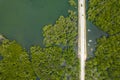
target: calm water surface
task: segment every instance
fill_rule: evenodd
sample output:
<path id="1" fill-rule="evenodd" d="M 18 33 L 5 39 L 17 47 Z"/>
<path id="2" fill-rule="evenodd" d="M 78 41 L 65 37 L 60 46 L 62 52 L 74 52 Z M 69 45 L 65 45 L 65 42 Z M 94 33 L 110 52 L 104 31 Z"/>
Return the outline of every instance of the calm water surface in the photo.
<path id="1" fill-rule="evenodd" d="M 88 58 L 93 56 L 94 54 L 93 53 L 95 50 L 95 48 L 97 44 L 97 39 L 103 36 L 104 34 L 105 36 L 108 35 L 99 29 L 89 21 L 87 19 L 87 45 L 88 55 L 89 57 Z"/>
<path id="2" fill-rule="evenodd" d="M 60 15 L 62 15 L 66 16 L 67 15 L 67 11 L 69 7 L 68 0 L 0 0 L 0 33 L 4 35 L 9 39 L 11 40 L 15 40 L 20 43 L 23 47 L 27 48 L 32 45 L 37 44 L 43 45 L 42 44 L 42 39 L 43 41 L 42 32 L 42 27 L 47 24 L 55 23 L 55 22 Z"/>
<path id="3" fill-rule="evenodd" d="M 87 48 L 88 54 L 88 58 L 93 56 L 94 54 L 95 49 L 97 44 L 97 39 L 101 37 L 102 36 L 107 36 L 107 34 L 101 30 L 99 29 L 87 19 L 86 24 L 87 22 Z M 89 3 L 87 2 L 90 0 L 86 0 L 86 14 L 89 7 Z"/>

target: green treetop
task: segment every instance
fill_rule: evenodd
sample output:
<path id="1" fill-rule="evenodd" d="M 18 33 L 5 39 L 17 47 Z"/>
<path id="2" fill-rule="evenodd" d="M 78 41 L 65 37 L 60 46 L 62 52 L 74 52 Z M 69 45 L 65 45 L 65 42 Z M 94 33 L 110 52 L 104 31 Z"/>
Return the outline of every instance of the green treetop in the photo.
<path id="1" fill-rule="evenodd" d="M 74 7 L 76 8 L 77 6 L 77 2 L 76 4 L 75 0 L 69 0 L 69 4 Z"/>
<path id="2" fill-rule="evenodd" d="M 10 42 L 12 41 L 5 40 L 2 44 L 1 46 L 0 44 L 0 54 L 3 58 L 4 59 L 0 60 L 0 80 L 35 80 L 35 77 L 32 69 L 30 63 L 27 53 L 23 50 L 21 46 L 14 41 Z"/>
<path id="3" fill-rule="evenodd" d="M 74 48 L 70 48 L 63 51 L 61 48 L 57 47 L 53 46 L 55 47 L 43 48 L 38 47 L 40 46 L 33 46 L 35 47 L 31 47 L 32 61 L 32 65 L 34 69 L 34 70 L 39 78 L 42 80 L 65 80 L 69 79 L 74 80 L 78 80 L 79 78 L 79 64 L 77 56 L 74 50 L 72 49 Z"/>
<path id="4" fill-rule="evenodd" d="M 119 69 L 120 65 L 120 61 L 119 63 L 120 59 L 120 35 L 115 35 L 117 36 L 112 36 L 108 38 L 104 37 L 98 40 L 98 43 L 97 48 L 95 52 L 95 56 L 94 58 L 87 61 L 86 66 L 86 80 L 119 80 L 120 78 L 120 67 Z"/>
<path id="5" fill-rule="evenodd" d="M 66 17 L 60 16 L 60 17 L 56 22 L 54 25 L 46 25 L 43 29 L 44 42 L 46 46 L 57 45 L 69 46 L 67 45 L 71 46 L 75 45 L 76 41 L 77 33 L 77 19 L 76 12 L 69 10 L 68 13 L 69 11 L 69 16 L 65 18 Z"/>
<path id="6" fill-rule="evenodd" d="M 91 21 L 98 27 L 104 31 L 110 34 L 111 35 L 118 33 L 120 33 L 120 15 L 119 17 L 120 13 L 120 8 L 119 10 L 120 6 L 120 0 L 116 1 L 117 0 L 89 0 L 89 4 L 88 15 L 88 19 Z"/>

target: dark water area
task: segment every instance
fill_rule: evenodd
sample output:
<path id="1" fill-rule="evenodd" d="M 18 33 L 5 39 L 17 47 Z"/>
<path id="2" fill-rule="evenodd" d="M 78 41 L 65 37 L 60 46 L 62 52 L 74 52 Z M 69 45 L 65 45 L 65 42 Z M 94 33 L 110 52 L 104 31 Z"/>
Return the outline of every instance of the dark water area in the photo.
<path id="1" fill-rule="evenodd" d="M 43 40 L 42 31 L 42 27 L 47 24 L 51 24 L 55 23 L 55 22 L 61 14 L 62 15 L 67 16 L 67 12 L 69 8 L 68 0 L 0 0 L 0 33 L 4 35 L 9 39 L 11 40 L 15 40 L 19 43 L 25 48 L 29 48 L 32 45 L 39 45 L 43 46 Z"/>
<path id="2" fill-rule="evenodd" d="M 91 22 L 90 22 L 87 17 L 86 25 L 87 23 L 87 31 L 86 29 L 87 33 L 87 46 L 88 58 L 94 56 L 94 54 L 96 47 L 97 43 L 97 39 L 98 39 L 103 36 L 107 36 L 107 34 L 100 29 L 96 27 L 98 26 L 96 26 Z M 87 16 L 87 12 L 89 7 L 89 2 L 88 1 L 90 0 L 86 0 L 86 16 L 89 17 Z"/>
<path id="3" fill-rule="evenodd" d="M 93 56 L 94 54 L 95 49 L 97 44 L 97 39 L 98 39 L 103 36 L 107 36 L 107 34 L 101 30 L 99 29 L 89 21 L 87 19 L 87 46 L 88 58 Z"/>
<path id="4" fill-rule="evenodd" d="M 0 60 L 4 59 L 2 58 L 4 57 L 0 56 Z"/>

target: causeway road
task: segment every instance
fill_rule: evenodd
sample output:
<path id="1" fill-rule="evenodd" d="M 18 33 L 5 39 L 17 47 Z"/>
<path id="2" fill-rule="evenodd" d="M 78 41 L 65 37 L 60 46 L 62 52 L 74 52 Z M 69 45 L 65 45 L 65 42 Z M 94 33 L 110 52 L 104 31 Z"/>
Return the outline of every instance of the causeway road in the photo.
<path id="1" fill-rule="evenodd" d="M 80 60 L 80 80 L 85 80 L 85 64 L 87 52 L 86 45 L 86 11 L 85 4 L 85 0 L 78 0 L 78 53 Z"/>

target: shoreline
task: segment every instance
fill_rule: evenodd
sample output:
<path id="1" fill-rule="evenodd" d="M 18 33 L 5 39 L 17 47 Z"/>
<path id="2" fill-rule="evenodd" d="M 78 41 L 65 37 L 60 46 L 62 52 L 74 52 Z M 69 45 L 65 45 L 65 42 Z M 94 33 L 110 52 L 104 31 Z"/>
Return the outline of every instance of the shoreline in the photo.
<path id="1" fill-rule="evenodd" d="M 6 39 L 1 33 L 0 36 L 0 42 L 1 42 Z"/>

